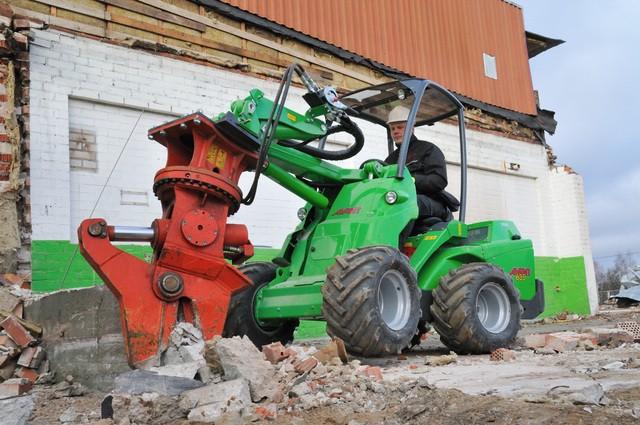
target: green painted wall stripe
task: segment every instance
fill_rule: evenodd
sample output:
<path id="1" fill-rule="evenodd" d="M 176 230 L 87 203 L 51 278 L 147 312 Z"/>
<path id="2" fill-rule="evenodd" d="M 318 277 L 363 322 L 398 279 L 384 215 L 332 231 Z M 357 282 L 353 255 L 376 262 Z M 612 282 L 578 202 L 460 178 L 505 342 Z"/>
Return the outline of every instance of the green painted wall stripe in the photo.
<path id="1" fill-rule="evenodd" d="M 98 276 L 77 251 L 77 246 L 66 241 L 33 241 L 32 246 L 32 289 L 36 292 L 46 292 L 64 289 L 93 286 L 102 283 Z M 580 314 L 589 314 L 589 306 L 584 259 L 580 257 L 557 258 L 551 257 L 535 257 L 536 276 L 544 282 L 546 309 L 541 317 L 551 316 L 564 311 Z M 325 326 L 323 322 L 304 322 L 304 326 L 298 330 L 297 335 L 304 337 L 318 337 L 324 335 Z M 142 245 L 124 244 L 118 246 L 123 250 L 142 259 L 149 259 L 152 253 L 150 246 Z M 257 248 L 252 261 L 268 261 L 277 255 L 279 249 Z"/>
<path id="2" fill-rule="evenodd" d="M 102 284 L 100 278 L 84 259 L 77 249 L 77 245 L 66 241 L 32 241 L 32 290 L 36 292 L 47 292 L 65 289 L 87 287 Z M 124 251 L 142 259 L 150 260 L 152 253 L 151 247 L 147 245 L 119 244 L 118 247 Z M 252 261 L 269 261 L 277 255 L 280 249 L 264 248 L 257 248 Z"/>

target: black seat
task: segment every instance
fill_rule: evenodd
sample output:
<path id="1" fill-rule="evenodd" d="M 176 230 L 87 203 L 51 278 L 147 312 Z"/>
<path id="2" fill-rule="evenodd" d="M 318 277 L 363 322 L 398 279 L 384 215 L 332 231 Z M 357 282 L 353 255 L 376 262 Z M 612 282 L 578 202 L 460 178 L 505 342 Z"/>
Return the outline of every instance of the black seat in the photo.
<path id="1" fill-rule="evenodd" d="M 431 230 L 441 230 L 445 228 L 448 222 L 454 218 L 450 210 L 449 215 L 446 220 L 444 220 L 438 217 L 418 217 L 414 223 L 410 235 L 413 236 L 425 233 Z"/>

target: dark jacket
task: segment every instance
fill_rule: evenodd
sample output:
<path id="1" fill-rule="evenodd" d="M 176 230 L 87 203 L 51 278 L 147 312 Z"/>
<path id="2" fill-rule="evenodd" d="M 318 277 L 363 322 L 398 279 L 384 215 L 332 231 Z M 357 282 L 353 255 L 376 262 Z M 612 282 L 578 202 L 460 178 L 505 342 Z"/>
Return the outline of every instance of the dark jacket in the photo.
<path id="1" fill-rule="evenodd" d="M 444 155 L 440 149 L 432 143 L 417 139 L 414 134 L 411 138 L 406 164 L 415 181 L 417 193 L 429 196 L 437 195 L 447 187 L 447 180 L 446 163 Z M 384 161 L 389 164 L 397 164 L 400 148 L 398 148 Z"/>

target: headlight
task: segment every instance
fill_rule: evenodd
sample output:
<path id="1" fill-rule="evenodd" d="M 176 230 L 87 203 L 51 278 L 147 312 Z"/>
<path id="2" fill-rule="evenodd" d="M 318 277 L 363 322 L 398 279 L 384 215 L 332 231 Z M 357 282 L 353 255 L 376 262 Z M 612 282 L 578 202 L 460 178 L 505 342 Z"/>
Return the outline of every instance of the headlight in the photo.
<path id="1" fill-rule="evenodd" d="M 385 194 L 385 201 L 389 204 L 394 204 L 397 200 L 398 196 L 396 192 L 392 191 L 390 191 Z"/>

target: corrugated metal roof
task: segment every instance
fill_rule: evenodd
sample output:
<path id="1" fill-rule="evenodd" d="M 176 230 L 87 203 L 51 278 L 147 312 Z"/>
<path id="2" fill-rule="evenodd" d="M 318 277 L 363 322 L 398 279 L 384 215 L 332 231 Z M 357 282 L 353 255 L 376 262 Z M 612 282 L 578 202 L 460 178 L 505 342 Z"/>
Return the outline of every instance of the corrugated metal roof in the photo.
<path id="1" fill-rule="evenodd" d="M 270 0 L 222 0 L 227 3 L 332 44 L 419 77 L 431 79 L 456 92 L 480 101 L 523 113 L 536 115 L 536 106 L 530 73 L 522 10 L 515 4 L 501 0 Z M 498 79 L 493 79 L 485 76 L 483 53 L 495 57 Z"/>

